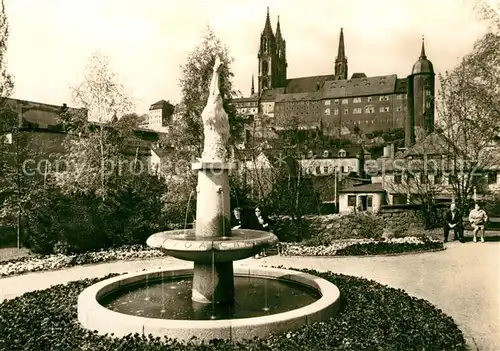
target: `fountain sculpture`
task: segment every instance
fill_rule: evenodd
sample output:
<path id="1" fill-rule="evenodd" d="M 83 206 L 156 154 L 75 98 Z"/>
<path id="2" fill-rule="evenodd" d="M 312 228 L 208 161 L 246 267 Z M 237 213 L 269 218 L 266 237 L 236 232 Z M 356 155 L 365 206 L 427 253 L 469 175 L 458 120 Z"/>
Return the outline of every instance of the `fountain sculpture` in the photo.
<path id="1" fill-rule="evenodd" d="M 224 110 L 219 88 L 220 60 L 216 57 L 207 104 L 202 114 L 204 130 L 204 147 L 201 159 L 192 165 L 192 169 L 198 171 L 196 222 L 195 229 L 170 231 L 153 234 L 147 241 L 148 246 L 163 250 L 166 254 L 187 261 L 194 262 L 194 269 L 161 269 L 149 272 L 132 273 L 100 282 L 88 288 L 80 295 L 78 303 L 78 319 L 84 327 L 104 333 L 112 333 L 118 337 L 135 332 L 188 340 L 193 337 L 207 341 L 213 338 L 239 340 L 256 336 L 264 337 L 271 333 L 295 329 L 305 324 L 330 318 L 337 308 L 340 294 L 336 286 L 320 278 L 296 271 L 260 267 L 256 268 L 245 266 L 233 267 L 233 262 L 250 257 L 278 241 L 275 235 L 268 232 L 242 229 L 232 230 L 230 226 L 230 209 L 228 172 L 237 166 L 227 160 L 227 146 L 229 134 L 228 116 Z M 162 297 L 168 296 L 163 286 L 166 279 L 171 289 L 178 288 L 170 282 L 192 277 L 191 298 L 192 314 L 185 319 L 177 319 L 164 314 L 166 310 L 162 308 L 159 319 L 155 313 L 147 317 L 129 310 L 122 310 L 106 300 L 136 305 L 144 300 L 149 300 L 149 296 L 141 300 L 131 295 L 117 300 L 114 295 L 119 291 L 133 291 L 139 286 L 149 294 L 149 284 L 161 280 L 162 291 L 157 293 Z M 235 275 L 248 291 L 240 291 L 239 301 L 253 289 L 261 290 L 267 302 L 272 282 L 290 284 L 274 287 L 274 300 L 282 307 L 273 312 L 266 305 L 258 315 L 245 311 L 235 312 L 235 303 L 238 292 L 235 288 Z M 281 299 L 281 292 L 291 291 L 294 287 L 299 288 L 303 287 L 314 291 L 297 304 L 288 304 L 286 296 Z M 176 294 L 172 298 L 169 303 L 175 305 Z M 207 320 L 207 310 L 212 320 Z"/>

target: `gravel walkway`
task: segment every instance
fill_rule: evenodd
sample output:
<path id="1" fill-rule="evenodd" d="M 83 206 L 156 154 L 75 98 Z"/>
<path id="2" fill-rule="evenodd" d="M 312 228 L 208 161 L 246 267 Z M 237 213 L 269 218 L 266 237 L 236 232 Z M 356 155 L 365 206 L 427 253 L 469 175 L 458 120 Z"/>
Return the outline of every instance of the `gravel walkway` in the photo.
<path id="1" fill-rule="evenodd" d="M 242 265 L 280 265 L 297 268 L 309 268 L 325 271 L 329 270 L 334 272 L 368 278 L 395 288 L 401 288 L 411 295 L 428 300 L 454 319 L 466 335 L 471 335 L 480 350 L 500 350 L 500 242 L 474 243 L 470 242 L 462 244 L 455 242 L 446 244 L 447 250 L 438 252 L 397 256 L 361 257 L 332 257 L 328 258 L 310 257 L 293 257 L 271 256 L 259 260 L 251 259 L 240 261 Z M 24 292 L 47 288 L 52 285 L 85 278 L 104 276 L 110 273 L 118 273 L 159 267 L 178 268 L 192 267 L 191 263 L 167 257 L 140 261 L 116 262 L 74 267 L 61 271 L 33 273 L 12 277 L 0 278 L 0 301 L 22 295 Z"/>

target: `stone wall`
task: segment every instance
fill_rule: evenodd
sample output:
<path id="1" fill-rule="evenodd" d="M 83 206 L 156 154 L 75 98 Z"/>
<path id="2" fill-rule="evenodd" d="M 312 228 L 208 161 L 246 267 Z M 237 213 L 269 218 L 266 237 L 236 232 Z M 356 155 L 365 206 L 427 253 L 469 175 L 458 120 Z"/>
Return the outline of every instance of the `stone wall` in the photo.
<path id="1" fill-rule="evenodd" d="M 422 234 L 425 227 L 424 223 L 416 208 L 408 207 L 402 207 L 400 208 L 384 208 L 378 214 L 355 213 L 342 215 L 336 214 L 327 215 L 307 216 L 303 216 L 302 230 L 298 230 L 296 223 L 292 221 L 289 217 L 282 217 L 275 219 L 274 227 L 274 231 L 281 241 L 291 242 L 303 239 L 325 242 L 332 240 L 355 238 L 364 238 L 401 237 Z"/>

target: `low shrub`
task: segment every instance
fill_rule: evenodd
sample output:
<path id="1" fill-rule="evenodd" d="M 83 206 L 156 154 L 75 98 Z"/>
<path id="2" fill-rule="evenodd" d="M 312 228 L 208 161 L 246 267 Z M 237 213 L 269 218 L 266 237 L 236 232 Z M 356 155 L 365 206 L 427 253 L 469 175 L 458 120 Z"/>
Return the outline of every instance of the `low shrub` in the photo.
<path id="1" fill-rule="evenodd" d="M 117 260 L 126 260 L 159 257 L 165 255 L 161 251 L 138 245 L 112 249 L 69 255 L 64 254 L 42 255 L 29 256 L 15 259 L 0 263 L 0 277 L 39 271 L 54 270 L 71 267 L 77 265 L 101 263 Z"/>
<path id="2" fill-rule="evenodd" d="M 113 275 L 99 279 L 88 279 L 54 286 L 46 290 L 27 293 L 17 298 L 3 302 L 0 306 L 0 350 L 20 350 L 33 351 L 44 350 L 97 350 L 146 351 L 175 350 L 179 351 L 238 350 L 256 351 L 277 350 L 412 350 L 467 350 L 466 341 L 462 333 L 451 317 L 445 315 L 427 301 L 408 296 L 404 291 L 387 287 L 373 281 L 328 272 L 322 273 L 310 270 L 301 271 L 316 275 L 328 280 L 337 285 L 343 298 L 343 306 L 339 313 L 327 321 L 307 325 L 296 331 L 271 336 L 265 339 L 254 339 L 233 344 L 224 340 L 213 340 L 209 344 L 197 345 L 192 343 L 182 344 L 168 338 L 162 339 L 137 334 L 117 339 L 81 328 L 77 320 L 77 297 L 87 287 Z"/>
<path id="3" fill-rule="evenodd" d="M 310 243 L 279 243 L 279 250 L 281 255 L 286 256 L 335 256 L 358 255 L 377 255 L 401 253 L 418 252 L 443 249 L 443 243 L 439 240 L 431 239 L 425 236 L 414 237 L 394 238 L 383 241 L 379 241 L 372 239 L 354 239 L 338 240 L 326 245 L 311 246 Z"/>
<path id="4" fill-rule="evenodd" d="M 72 194 L 64 194 L 56 189 L 48 194 L 41 205 L 32 210 L 28 219 L 24 244 L 34 252 L 42 254 L 65 253 L 80 253 L 107 248 L 144 243 L 150 234 L 167 228 L 167 219 L 162 212 L 163 207 L 162 192 L 165 186 L 157 177 L 146 175 L 134 177 L 120 177 L 120 187 L 109 193 L 105 200 L 94 195 Z"/>
<path id="5" fill-rule="evenodd" d="M 336 251 L 336 255 L 341 256 L 364 255 L 395 254 L 400 253 L 427 251 L 443 249 L 443 244 L 439 242 L 411 243 L 396 243 L 377 242 L 373 243 L 368 243 L 354 244 Z"/>
<path id="6" fill-rule="evenodd" d="M 360 212 L 356 212 L 340 216 L 339 215 L 325 216 L 319 216 L 314 218 L 314 222 L 311 226 L 311 236 L 303 241 L 306 246 L 314 246 L 331 245 L 335 240 L 350 239 L 373 239 L 377 240 L 382 238 L 384 229 L 384 221 L 382 217 L 374 214 Z"/>

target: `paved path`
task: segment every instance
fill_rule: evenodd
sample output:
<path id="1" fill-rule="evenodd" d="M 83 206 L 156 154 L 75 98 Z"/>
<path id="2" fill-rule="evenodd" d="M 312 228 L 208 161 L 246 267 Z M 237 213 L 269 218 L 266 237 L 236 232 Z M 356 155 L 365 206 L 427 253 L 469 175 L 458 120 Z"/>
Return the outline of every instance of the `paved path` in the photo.
<path id="1" fill-rule="evenodd" d="M 500 350 L 500 242 L 470 243 L 463 244 L 452 242 L 447 244 L 446 251 L 398 256 L 362 257 L 333 257 L 329 258 L 309 257 L 288 257 L 272 256 L 258 260 L 252 259 L 243 260 L 238 264 L 249 265 L 284 265 L 285 267 L 308 268 L 325 271 L 329 270 L 339 273 L 372 279 L 392 287 L 403 289 L 411 295 L 425 299 L 436 305 L 445 313 L 453 317 L 463 331 L 473 337 L 480 350 Z M 104 276 L 110 273 L 118 273 L 160 267 L 179 268 L 192 267 L 192 264 L 167 257 L 141 261 L 114 262 L 96 265 L 80 266 L 61 271 L 34 273 L 14 277 L 0 278 L 0 301 L 18 296 L 28 291 L 47 288 L 52 285 L 85 278 Z"/>

